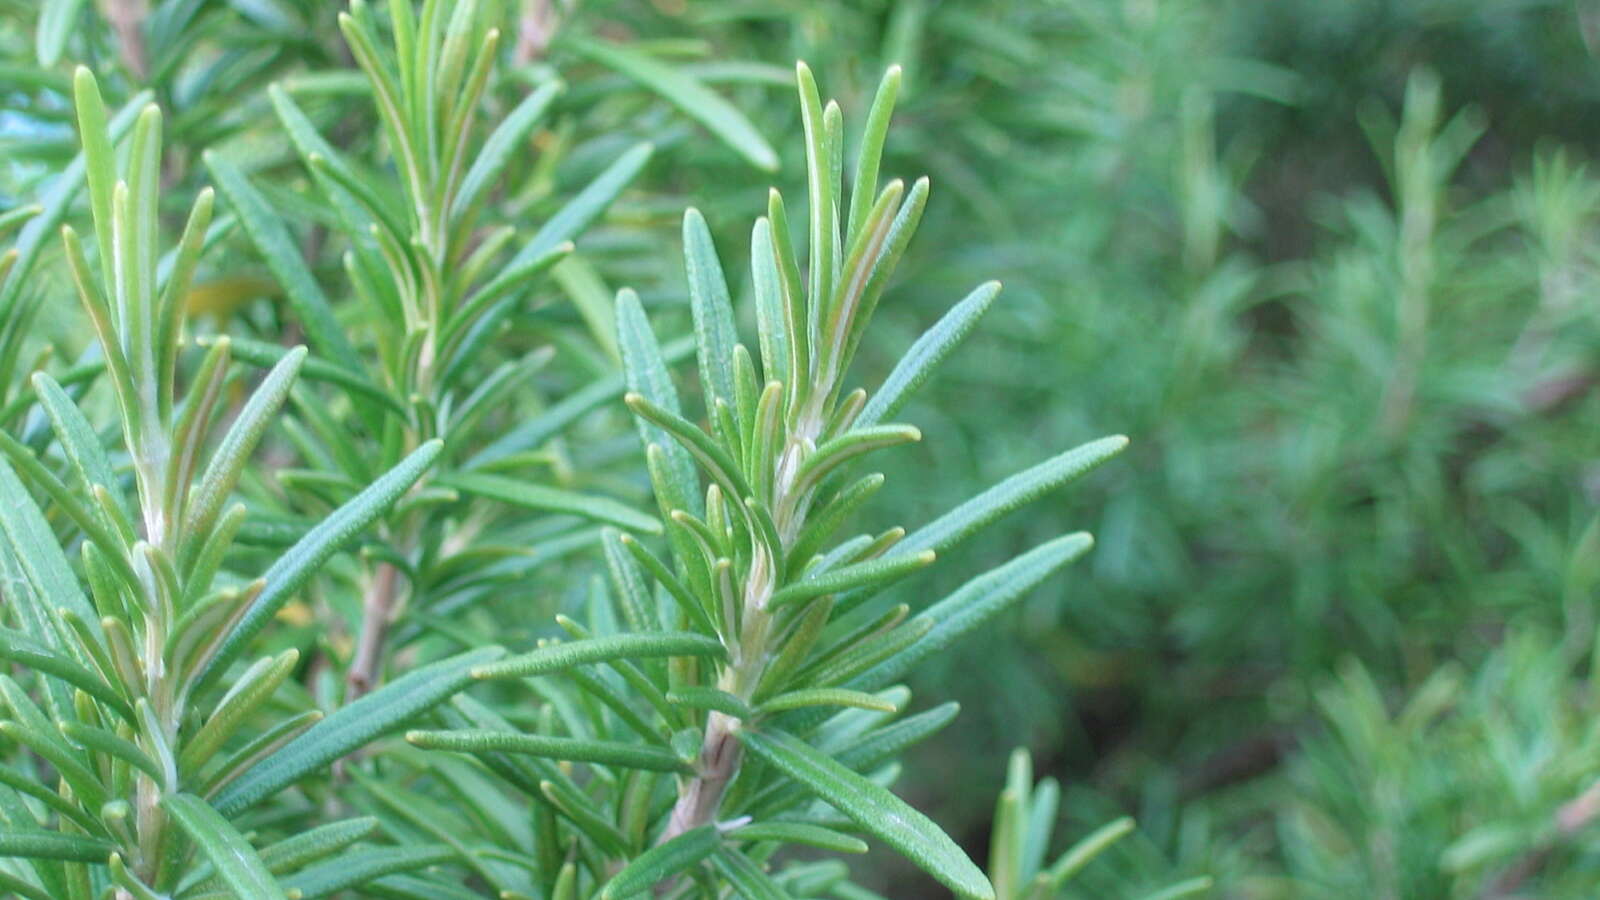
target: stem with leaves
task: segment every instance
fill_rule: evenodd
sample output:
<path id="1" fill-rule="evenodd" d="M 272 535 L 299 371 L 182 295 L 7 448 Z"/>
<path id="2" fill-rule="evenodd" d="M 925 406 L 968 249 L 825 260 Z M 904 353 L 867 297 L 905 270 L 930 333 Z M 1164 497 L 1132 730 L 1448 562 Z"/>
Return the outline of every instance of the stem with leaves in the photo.
<path id="1" fill-rule="evenodd" d="M 991 570 L 913 616 L 909 605 L 886 603 L 882 592 L 1004 514 L 1091 469 L 1123 449 L 1123 437 L 1094 440 L 1007 479 L 914 532 L 899 528 L 838 541 L 837 534 L 885 479 L 880 473 L 851 478 L 846 470 L 868 453 L 920 439 L 912 426 L 886 424 L 990 307 L 999 285 L 981 285 L 917 340 L 876 393 L 844 389 L 849 362 L 926 203 L 928 182 L 878 184 L 879 162 L 900 75 L 889 69 L 869 113 L 848 203 L 842 194 L 842 111 L 821 103 L 810 70 L 801 63 L 796 73 L 807 136 L 811 261 L 803 284 L 782 199 L 776 191 L 751 237 L 760 364 L 738 339 L 728 286 L 705 221 L 693 208 L 683 217 L 686 264 L 706 428 L 685 419 L 663 351 L 634 292 L 624 290 L 617 300 L 618 342 L 654 492 L 665 524 L 670 563 L 633 536 L 611 531 L 604 540 L 612 589 L 595 588 L 589 623 L 558 619 L 572 638 L 474 670 L 477 679 L 519 681 L 551 700 L 530 734 L 464 697 L 438 712 L 444 728 L 407 734 L 417 746 L 472 753 L 531 795 L 540 809 L 539 870 L 545 890 L 574 897 L 590 886 L 603 898 L 626 897 L 654 886 L 669 896 L 784 896 L 766 869 L 773 851 L 790 842 L 860 853 L 866 845 L 845 830 L 877 836 L 964 897 L 993 897 L 987 878 L 940 828 L 866 775 L 951 719 L 953 703 L 894 722 L 910 693 L 893 683 L 909 669 L 993 617 L 1093 544 L 1087 534 L 1065 534 Z M 585 764 L 593 775 L 584 783 L 549 759 Z M 657 778 L 676 778 L 670 802 L 657 803 Z M 588 707 L 591 717 L 554 713 Z"/>

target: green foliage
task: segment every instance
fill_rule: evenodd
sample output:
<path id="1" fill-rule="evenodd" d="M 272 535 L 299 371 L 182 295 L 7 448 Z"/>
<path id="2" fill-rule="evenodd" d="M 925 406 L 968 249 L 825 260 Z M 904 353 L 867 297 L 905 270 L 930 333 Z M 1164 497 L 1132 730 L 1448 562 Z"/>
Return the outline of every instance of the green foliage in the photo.
<path id="1" fill-rule="evenodd" d="M 1373 4 L 996 0 L 769 3 L 707 2 L 0 0 L 0 816 L 0 894 L 42 898 L 782 896 L 1223 897 L 1588 897 L 1593 891 L 1595 534 L 1591 455 L 1597 185 L 1583 148 L 1594 140 L 1594 11 L 1554 0 Z M 1084 558 L 1070 591 L 1052 573 Z"/>

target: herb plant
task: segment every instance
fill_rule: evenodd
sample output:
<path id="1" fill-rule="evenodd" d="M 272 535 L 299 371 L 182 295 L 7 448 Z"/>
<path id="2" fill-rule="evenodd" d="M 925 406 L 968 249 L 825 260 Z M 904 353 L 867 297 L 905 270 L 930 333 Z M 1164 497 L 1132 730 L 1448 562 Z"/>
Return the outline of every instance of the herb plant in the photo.
<path id="1" fill-rule="evenodd" d="M 807 140 L 809 264 L 802 282 L 783 199 L 775 190 L 751 237 L 760 366 L 737 337 L 729 287 L 705 222 L 693 208 L 683 218 L 685 254 L 706 428 L 685 420 L 671 376 L 636 294 L 621 292 L 616 314 L 629 391 L 670 552 L 666 561 L 633 536 L 612 531 L 605 541 L 612 586 L 595 600 L 588 623 L 560 619 L 572 638 L 474 670 L 480 680 L 528 679 L 553 707 L 589 710 L 533 730 L 508 730 L 472 704 L 459 702 L 451 718 L 474 727 L 409 732 L 407 740 L 420 747 L 471 752 L 493 761 L 559 814 L 536 839 L 570 862 L 540 867 L 548 889 L 624 897 L 666 881 L 668 893 L 733 890 L 744 896 L 783 896 L 764 863 L 784 843 L 864 850 L 844 829 L 881 839 L 964 897 L 993 897 L 987 878 L 937 826 L 870 778 L 902 748 L 949 720 L 943 708 L 895 721 L 909 697 L 893 683 L 923 658 L 948 646 L 1092 545 L 1081 532 L 1053 540 L 991 570 L 913 616 L 909 604 L 884 605 L 879 593 L 994 519 L 1110 458 L 1127 443 L 1118 436 L 1083 445 L 1016 475 L 911 533 L 900 527 L 839 540 L 840 531 L 886 476 L 849 474 L 863 455 L 919 439 L 916 428 L 886 422 L 976 323 L 998 292 L 999 284 L 981 285 L 918 340 L 877 390 L 846 389 L 849 362 L 927 200 L 928 181 L 879 183 L 880 158 L 901 74 L 890 69 L 869 112 L 846 199 L 840 108 L 821 103 L 809 69 L 802 64 L 796 69 Z M 591 775 L 583 783 L 549 764 L 550 759 L 586 763 Z M 542 760 L 515 771 L 507 754 Z"/>
<path id="2" fill-rule="evenodd" d="M 8 614 L 15 626 L 0 632 L 0 655 L 30 671 L 32 691 L 10 676 L 0 676 L 8 716 L 0 731 L 38 761 L 2 767 L 6 855 L 31 860 L 25 869 L 0 875 L 9 890 L 26 897 L 93 898 L 107 891 L 136 900 L 222 891 L 252 897 L 318 896 L 359 883 L 363 874 L 349 857 L 322 867 L 313 864 L 369 836 L 375 821 L 335 822 L 257 851 L 231 819 L 304 773 L 359 745 L 370 734 L 356 705 L 327 720 L 314 708 L 261 720 L 271 698 L 298 667 L 294 649 L 236 667 L 249 642 L 326 558 L 403 494 L 438 453 L 438 442 L 424 444 L 309 531 L 257 578 L 239 581 L 217 576 L 248 511 L 228 498 L 304 362 L 305 350 L 294 348 L 262 380 L 212 448 L 208 440 L 231 374 L 229 340 L 216 340 L 178 391 L 186 292 L 204 247 L 214 203 L 208 190 L 196 199 L 178 245 L 169 255 L 158 253 L 161 114 L 153 104 L 139 110 L 129 136 L 125 176 L 117 180 L 105 107 L 92 74 L 79 68 L 74 93 L 98 260 L 94 263 L 72 227 L 61 229 L 67 261 L 98 345 L 120 424 L 120 453 L 108 454 L 95 428 L 57 381 L 40 371 L 31 382 L 68 473 L 63 477 L 24 442 L 0 432 L 0 532 Z M 39 489 L 80 534 L 82 581 L 22 479 Z M 390 856 L 389 870 L 428 864 L 428 855 L 370 849 Z M 117 469 L 132 470 L 131 498 Z"/>

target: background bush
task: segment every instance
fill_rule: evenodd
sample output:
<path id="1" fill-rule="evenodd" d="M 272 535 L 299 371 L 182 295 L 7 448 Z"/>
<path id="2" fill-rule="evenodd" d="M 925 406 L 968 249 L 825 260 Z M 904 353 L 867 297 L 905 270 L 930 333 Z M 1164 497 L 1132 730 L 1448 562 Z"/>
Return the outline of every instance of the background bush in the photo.
<path id="1" fill-rule="evenodd" d="M 512 165 L 511 215 L 537 222 L 636 141 L 652 141 L 656 154 L 497 353 L 551 344 L 555 357 L 526 400 L 536 407 L 615 367 L 590 299 L 636 285 L 661 334 L 686 333 L 689 319 L 675 224 L 683 205 L 700 206 L 721 247 L 740 246 L 771 182 L 800 197 L 804 168 L 788 63 L 804 57 L 847 109 L 864 110 L 887 64 L 904 65 L 905 85 L 884 172 L 933 177 L 934 199 L 858 362 L 863 381 L 876 383 L 913 338 L 974 283 L 999 274 L 1007 286 L 986 322 L 905 413 L 928 437 L 902 455 L 870 525 L 922 521 L 1044 454 L 1109 432 L 1132 435 L 1132 448 L 1083 489 L 1008 518 L 921 581 L 929 589 L 1079 526 L 1099 541 L 1081 568 L 1035 592 L 1005 624 L 918 672 L 913 687 L 964 703 L 958 722 L 907 757 L 905 789 L 978 855 L 1012 746 L 1030 747 L 1036 770 L 1066 785 L 1060 819 L 1072 839 L 1126 812 L 1141 830 L 1086 868 L 1073 896 L 1141 895 L 1184 876 L 1212 875 L 1218 897 L 1590 896 L 1596 882 L 1593 671 L 1597 627 L 1592 424 L 1596 416 L 1595 222 L 1600 186 L 1588 170 L 1600 77 L 1587 43 L 1600 28 L 1590 4 L 1532 0 L 1256 4 L 1191 0 L 799 3 L 533 2 L 501 10 L 531 83 L 555 71 L 570 85 L 537 141 L 543 154 Z M 100 71 L 112 107 L 148 83 L 166 111 L 172 194 L 189 197 L 209 178 L 198 157 L 209 147 L 248 168 L 324 284 L 343 286 L 339 246 L 265 92 L 279 81 L 353 158 L 377 160 L 376 128 L 327 5 L 313 2 L 169 3 L 152 3 L 139 60 L 93 4 L 82 4 L 68 47 Z M 6 206 L 29 200 L 76 149 L 64 65 L 38 67 L 33 3 L 0 2 Z M 582 53 L 581 36 L 628 42 L 703 80 L 741 110 L 780 157 L 774 173 L 642 84 Z M 281 343 L 294 318 L 246 240 L 231 233 L 215 255 L 232 261 L 202 279 L 191 306 L 229 331 Z M 543 460 L 558 481 L 643 498 L 622 414 L 589 416 Z M 528 640 L 580 596 L 549 591 L 490 598 L 460 624 L 505 642 Z M 74 306 L 47 301 L 6 379 L 48 346 L 69 361 L 85 348 Z M 343 660 L 360 610 L 333 604 L 348 629 L 303 629 L 281 640 Z M 530 587 L 580 584 L 598 557 L 581 549 L 520 575 Z M 907 898 L 934 890 L 893 860 L 871 855 L 862 882 Z M 68 294 L 63 266 L 40 266 L 49 297 Z M 316 500 L 262 490 L 286 517 Z M 488 103 L 506 110 L 527 88 L 510 84 Z M 726 258 L 731 283 L 748 292 L 749 274 Z"/>

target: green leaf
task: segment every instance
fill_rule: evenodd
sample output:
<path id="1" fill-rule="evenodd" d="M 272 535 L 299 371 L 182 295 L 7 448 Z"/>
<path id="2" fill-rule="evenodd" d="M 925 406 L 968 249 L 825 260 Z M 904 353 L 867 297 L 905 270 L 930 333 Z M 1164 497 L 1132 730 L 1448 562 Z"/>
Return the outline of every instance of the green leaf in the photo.
<path id="1" fill-rule="evenodd" d="M 685 258 L 702 388 L 707 393 L 706 402 L 708 407 L 718 398 L 732 405 L 735 401 L 733 362 L 734 347 L 737 342 L 733 312 L 726 280 L 705 220 L 698 210 L 692 207 L 685 211 L 682 225 Z"/>
<path id="2" fill-rule="evenodd" d="M 287 601 L 335 552 L 374 521 L 408 490 L 438 456 L 443 443 L 436 439 L 425 443 L 382 476 L 316 525 L 281 556 L 263 575 L 265 586 L 207 664 L 198 681 L 203 684 L 227 667 L 242 651 L 245 645 Z"/>
<path id="3" fill-rule="evenodd" d="M 157 763 L 130 741 L 107 730 L 68 721 L 60 726 L 63 736 L 80 747 L 117 758 L 146 773 L 159 784 L 165 783 L 166 774 Z"/>
<path id="4" fill-rule="evenodd" d="M 99 675 L 80 665 L 68 657 L 20 632 L 0 627 L 0 657 L 62 680 L 106 704 L 125 720 L 132 722 L 133 711 L 126 698 Z"/>
<path id="5" fill-rule="evenodd" d="M 738 499 L 750 496 L 751 492 L 741 469 L 725 448 L 701 429 L 678 414 L 655 404 L 641 394 L 630 393 L 624 396 L 624 403 L 637 415 L 653 423 L 687 451 L 730 498 Z"/>
<path id="6" fill-rule="evenodd" d="M 751 267 L 754 291 L 758 338 L 763 374 L 767 381 L 787 382 L 792 369 L 786 319 L 783 308 L 783 293 L 773 241 L 771 223 L 765 218 L 760 218 L 753 227 L 751 239 Z"/>
<path id="7" fill-rule="evenodd" d="M 823 442 L 802 464 L 795 478 L 797 487 L 818 482 L 833 470 L 855 458 L 872 451 L 921 440 L 921 431 L 912 425 L 876 425 L 855 429 Z"/>
<path id="8" fill-rule="evenodd" d="M 706 825 L 689 830 L 638 855 L 632 860 L 607 883 L 600 894 L 601 900 L 624 900 L 646 892 L 656 884 L 690 868 L 711 854 L 720 845 L 720 835 L 715 825 Z"/>
<path id="9" fill-rule="evenodd" d="M 904 553 L 927 549 L 943 552 L 1005 515 L 1037 499 L 1044 494 L 1080 477 L 1121 452 L 1129 444 L 1126 437 L 1118 435 L 1103 438 L 1081 445 L 1006 479 L 908 535 L 897 545 Z M 871 596 L 871 591 L 858 591 L 840 599 L 841 611 L 847 611 Z"/>
<path id="10" fill-rule="evenodd" d="M 104 864 L 114 847 L 107 841 L 90 837 L 8 827 L 0 832 L 0 857 L 15 857 L 62 860 Z"/>
<path id="11" fill-rule="evenodd" d="M 288 296 L 312 346 L 322 358 L 360 372 L 360 360 L 333 315 L 329 301 L 311 274 L 310 268 L 293 242 L 284 223 L 242 171 L 214 151 L 208 150 L 202 156 L 219 189 L 228 200 L 247 234 Z"/>
<path id="12" fill-rule="evenodd" d="M 398 413 L 404 414 L 408 411 L 388 392 L 373 383 L 360 373 L 316 356 L 306 355 L 299 369 L 298 381 L 318 381 L 331 384 L 376 400 Z M 305 348 L 287 348 L 265 341 L 229 336 L 231 354 L 234 358 L 257 366 L 276 367 L 287 355 Z M 196 340 L 199 346 L 209 347 L 221 338 L 204 336 Z"/>
<path id="13" fill-rule="evenodd" d="M 299 891 L 299 896 L 305 900 L 328 896 L 340 891 L 358 887 L 376 879 L 397 873 L 413 871 L 435 865 L 448 863 L 458 858 L 457 850 L 447 846 L 408 845 L 401 847 L 373 848 L 344 853 L 338 857 L 283 879 L 285 888 Z"/>
<path id="14" fill-rule="evenodd" d="M 660 347 L 635 293 L 624 289 L 617 296 L 618 344 L 621 351 L 628 391 L 641 395 L 656 406 L 673 413 L 680 412 L 678 397 Z M 663 510 L 684 509 L 697 514 L 701 507 L 699 484 L 693 464 L 687 452 L 659 426 L 642 418 L 635 418 L 642 444 L 648 447 L 653 444 L 661 448 L 665 480 L 656 486 L 658 502 Z"/>
<path id="15" fill-rule="evenodd" d="M 1116 435 L 1088 442 L 1006 479 L 908 535 L 899 546 L 907 549 L 944 551 L 1001 517 L 1037 499 L 1042 495 L 1082 476 L 1118 454 L 1128 445 L 1127 437 Z"/>
<path id="16" fill-rule="evenodd" d="M 435 484 L 527 509 L 573 515 L 604 524 L 610 524 L 642 533 L 659 534 L 662 530 L 661 522 L 614 499 L 528 483 L 506 477 L 476 473 L 456 473 L 436 478 Z"/>
<path id="17" fill-rule="evenodd" d="M 615 373 L 599 379 L 565 397 L 547 409 L 515 426 L 470 458 L 461 468 L 478 469 L 522 451 L 537 448 L 588 412 L 621 397 L 629 387 L 623 373 Z M 660 350 L 663 366 L 675 363 L 687 357 L 694 349 L 693 338 L 685 337 L 667 343 Z"/>
<path id="18" fill-rule="evenodd" d="M 15 244 L 16 260 L 0 284 L 0 309 L 10 308 L 26 285 L 34 263 L 46 239 L 55 235 L 81 189 L 91 163 L 98 167 L 101 161 L 111 159 L 110 142 L 125 134 L 152 97 L 151 91 L 140 91 L 128 101 L 106 125 L 103 105 L 99 106 L 99 115 L 93 124 L 104 133 L 109 132 L 108 140 L 78 154 L 56 178 L 40 200 L 43 212 L 28 221 L 19 233 Z M 98 90 L 94 88 L 92 73 L 80 66 L 74 80 L 75 96 L 80 94 L 80 86 L 93 91 L 93 102 L 99 104 Z M 106 174 L 106 210 L 109 218 L 109 184 L 115 178 L 112 164 L 106 161 L 103 170 Z"/>
<path id="19" fill-rule="evenodd" d="M 239 900 L 286 900 L 286 895 L 248 842 L 231 823 L 203 800 L 191 794 L 168 794 L 160 800 L 163 807 L 213 864 L 219 875 Z"/>
<path id="20" fill-rule="evenodd" d="M 224 503 L 236 484 L 246 463 L 263 436 L 268 425 L 287 397 L 308 351 L 303 347 L 296 347 L 285 355 L 268 373 L 232 422 L 191 494 L 191 505 L 185 521 L 185 532 L 195 548 L 209 534 Z"/>
<path id="21" fill-rule="evenodd" d="M 198 772 L 257 708 L 267 701 L 292 672 L 299 659 L 299 651 L 291 647 L 269 663 L 252 669 L 247 677 L 242 678 L 231 687 L 227 697 L 210 715 L 203 726 L 186 743 L 177 762 L 182 773 Z"/>
<path id="22" fill-rule="evenodd" d="M 528 135 L 540 121 L 552 102 L 564 89 L 564 85 L 557 80 L 544 85 L 523 99 L 499 124 L 485 141 L 463 179 L 452 207 L 451 216 L 457 218 L 462 217 L 488 186 L 494 182 L 515 153 L 526 149 L 524 145 Z"/>
<path id="23" fill-rule="evenodd" d="M 55 507 L 77 525 L 86 539 L 93 543 L 103 555 L 103 559 L 130 585 L 136 583 L 137 578 L 128 562 L 123 541 L 107 525 L 108 516 L 100 512 L 93 512 L 80 501 L 85 494 L 73 491 L 60 481 L 50 469 L 43 465 L 33 451 L 0 430 L 0 450 L 34 486 L 43 490 L 54 503 Z"/>
<path id="24" fill-rule="evenodd" d="M 854 588 L 869 586 L 881 587 L 932 564 L 936 557 L 934 551 L 925 550 L 914 553 L 898 553 L 889 557 L 873 559 L 835 569 L 793 583 L 776 592 L 769 602 L 769 608 L 775 608 Z"/>
<path id="25" fill-rule="evenodd" d="M 565 41 L 581 54 L 630 78 L 644 87 L 658 94 L 704 126 L 759 170 L 776 172 L 779 165 L 777 154 L 745 116 L 737 108 L 692 76 L 627 47 L 616 44 L 569 37 Z"/>
<path id="26" fill-rule="evenodd" d="M 835 688 L 810 688 L 787 693 L 774 697 L 759 704 L 758 711 L 764 714 L 815 706 L 843 706 L 887 712 L 897 712 L 896 706 L 872 694 L 854 690 Z"/>
<path id="27" fill-rule="evenodd" d="M 775 842 L 803 845 L 831 851 L 858 854 L 867 852 L 869 846 L 858 838 L 819 825 L 797 822 L 771 822 L 742 826 L 729 835 L 736 840 L 754 842 Z"/>
<path id="28" fill-rule="evenodd" d="M 379 220 L 393 233 L 403 233 L 404 214 L 374 188 L 370 176 L 357 173 L 346 159 L 326 141 L 285 89 L 279 83 L 268 86 L 267 93 L 278 117 L 298 153 L 314 173 L 328 178 L 352 195 L 360 207 L 365 207 L 365 215 L 344 214 L 349 228 L 363 228 L 369 215 Z"/>
<path id="29" fill-rule="evenodd" d="M 317 827 L 299 833 L 260 850 L 258 854 L 268 870 L 274 874 L 296 871 L 307 865 L 328 857 L 373 834 L 379 827 L 379 819 L 370 816 L 344 820 Z M 217 883 L 213 878 L 196 884 L 198 888 Z"/>
<path id="30" fill-rule="evenodd" d="M 981 900 L 993 900 L 994 892 L 986 877 L 953 840 L 926 817 L 887 790 L 861 776 L 794 737 L 780 732 L 766 732 L 747 729 L 738 732 L 738 739 L 753 755 L 810 788 L 817 796 L 856 822 L 863 830 L 883 840 L 961 896 Z"/>
<path id="31" fill-rule="evenodd" d="M 624 153 L 571 200 L 547 220 L 531 241 L 514 257 L 509 266 L 518 266 L 539 258 L 566 241 L 572 240 L 600 215 L 643 168 L 654 152 L 653 145 L 646 142 L 634 146 Z"/>
<path id="32" fill-rule="evenodd" d="M 1177 900 L 1181 898 L 1193 896 L 1210 890 L 1214 883 L 1212 878 L 1208 876 L 1198 876 L 1146 894 L 1141 900 Z"/>
<path id="33" fill-rule="evenodd" d="M 36 592 L 51 604 L 46 614 L 52 620 L 55 607 L 63 607 L 83 619 L 97 639 L 103 639 L 98 616 L 86 598 L 51 528 L 9 464 L 0 456 L 0 530 L 13 548 L 15 557 Z"/>
<path id="34" fill-rule="evenodd" d="M 1000 282 L 989 282 L 976 289 L 953 307 L 915 341 L 869 401 L 857 420 L 856 427 L 872 426 L 898 412 L 935 369 L 969 334 L 997 296 L 1001 287 Z"/>
<path id="35" fill-rule="evenodd" d="M 717 639 L 688 632 L 662 632 L 649 634 L 624 634 L 550 645 L 491 664 L 481 666 L 472 672 L 472 677 L 480 679 L 495 679 L 549 674 L 580 665 L 613 660 L 679 656 L 720 657 L 724 655 L 723 646 Z"/>
<path id="36" fill-rule="evenodd" d="M 245 772 L 218 794 L 215 807 L 226 815 L 236 815 L 306 776 L 322 769 L 334 761 L 386 733 L 450 697 L 472 681 L 472 670 L 504 655 L 504 649 L 492 645 L 418 667 L 381 688 L 341 708 Z"/>
<path id="37" fill-rule="evenodd" d="M 690 773 L 690 768 L 668 749 L 619 742 L 473 729 L 448 731 L 413 731 L 406 735 L 407 741 L 422 748 L 469 753 L 510 753 L 652 771 Z"/>
<path id="38" fill-rule="evenodd" d="M 956 591 L 913 618 L 909 624 L 931 623 L 931 628 L 910 646 L 865 672 L 852 682 L 852 687 L 871 690 L 893 682 L 930 655 L 949 646 L 958 638 L 987 621 L 1057 570 L 1087 553 L 1095 543 L 1090 535 L 1080 532 L 1059 537 L 1021 555 L 969 581 Z"/>
<path id="39" fill-rule="evenodd" d="M 35 38 L 37 60 L 42 67 L 53 67 L 60 58 L 69 37 L 80 24 L 79 17 L 84 0 L 44 0 L 40 13 Z"/>
<path id="40" fill-rule="evenodd" d="M 1099 828 L 1076 843 L 1067 851 L 1045 872 L 1037 877 L 1052 895 L 1059 892 L 1062 886 L 1075 874 L 1111 845 L 1134 830 L 1135 824 L 1131 817 L 1123 817 Z"/>
<path id="41" fill-rule="evenodd" d="M 712 709 L 738 719 L 748 719 L 754 717 L 754 710 L 746 703 L 736 696 L 725 691 L 707 687 L 683 687 L 668 692 L 666 696 L 668 701 L 674 704 L 699 709 Z"/>
<path id="42" fill-rule="evenodd" d="M 853 241 L 863 226 L 871 204 L 871 198 L 877 189 L 878 174 L 883 148 L 902 77 L 901 66 L 893 65 L 886 70 L 874 99 L 861 140 L 851 197 L 849 225 L 845 233 L 847 241 Z"/>
<path id="43" fill-rule="evenodd" d="M 713 857 L 713 863 L 734 889 L 734 895 L 745 900 L 791 900 L 791 895 L 769 877 L 758 864 L 742 853 L 722 848 Z"/>

